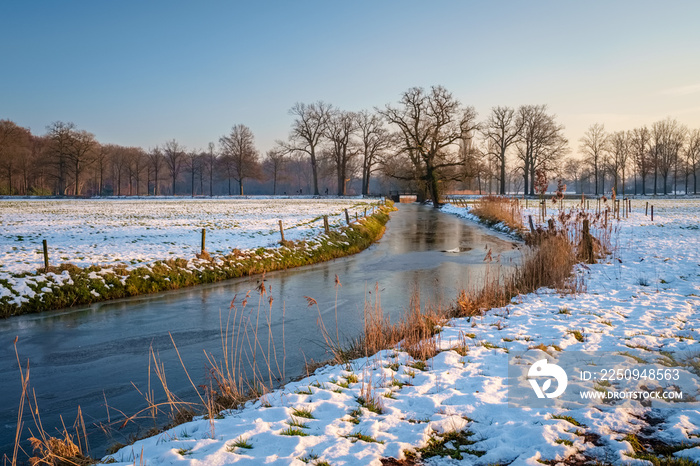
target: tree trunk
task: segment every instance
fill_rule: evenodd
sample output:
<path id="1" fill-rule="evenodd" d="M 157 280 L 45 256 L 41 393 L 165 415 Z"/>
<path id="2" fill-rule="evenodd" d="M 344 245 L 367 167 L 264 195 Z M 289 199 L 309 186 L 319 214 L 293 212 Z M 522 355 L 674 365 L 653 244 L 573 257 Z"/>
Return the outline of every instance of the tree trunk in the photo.
<path id="1" fill-rule="evenodd" d="M 506 192 L 506 180 L 505 176 L 506 170 L 505 149 L 504 148 L 501 152 L 501 156 L 500 163 L 501 163 L 500 170 L 500 177 L 501 175 L 500 184 L 500 194 L 505 196 Z"/>
<path id="2" fill-rule="evenodd" d="M 314 195 L 319 195 L 318 185 L 317 166 L 315 154 L 313 147 L 310 154 L 313 178 L 314 191 Z"/>

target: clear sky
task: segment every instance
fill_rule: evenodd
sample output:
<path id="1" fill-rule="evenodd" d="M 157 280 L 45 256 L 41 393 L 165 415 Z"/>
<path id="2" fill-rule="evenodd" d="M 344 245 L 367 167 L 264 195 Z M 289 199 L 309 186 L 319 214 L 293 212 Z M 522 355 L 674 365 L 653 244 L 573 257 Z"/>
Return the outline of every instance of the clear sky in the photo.
<path id="1" fill-rule="evenodd" d="M 546 104 L 564 125 L 573 150 L 588 126 L 599 121 L 609 130 L 629 129 L 670 116 L 693 128 L 700 128 L 700 1 L 575 1 L 357 0 L 347 1 L 323 0 L 135 1 L 7 0 L 0 3 L 0 119 L 10 119 L 40 135 L 52 121 L 74 122 L 78 127 L 94 133 L 100 142 L 152 147 L 174 138 L 190 149 L 202 149 L 241 122 L 250 127 L 263 154 L 278 139 L 286 139 L 292 119 L 287 110 L 296 102 L 323 100 L 348 111 L 396 103 L 402 92 L 413 86 L 443 85 L 465 104 L 474 105 L 482 118 L 496 105 Z"/>

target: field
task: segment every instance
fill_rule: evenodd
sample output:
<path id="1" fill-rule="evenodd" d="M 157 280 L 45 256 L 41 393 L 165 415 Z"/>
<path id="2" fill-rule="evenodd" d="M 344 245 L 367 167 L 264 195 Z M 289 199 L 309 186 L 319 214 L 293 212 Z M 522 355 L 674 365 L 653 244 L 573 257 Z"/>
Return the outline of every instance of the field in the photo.
<path id="1" fill-rule="evenodd" d="M 188 267 L 196 267 L 195 256 L 201 252 L 201 230 L 206 228 L 206 251 L 214 257 L 229 254 L 235 249 L 246 251 L 258 248 L 277 248 L 280 240 L 279 221 L 283 223 L 286 241 L 316 238 L 324 232 L 322 215 L 327 215 L 332 230 L 346 223 L 344 209 L 353 217 L 372 209 L 369 203 L 358 199 L 284 199 L 280 198 L 222 199 L 170 199 L 88 200 L 0 200 L 0 298 L 16 304 L 25 302 L 47 287 L 36 288 L 41 282 L 62 284 L 71 280 L 68 271 L 43 273 L 42 239 L 48 242 L 50 265 L 71 264 L 81 268 L 99 266 L 103 275 L 117 268 L 128 271 L 160 261 L 178 258 L 189 262 Z"/>
<path id="2" fill-rule="evenodd" d="M 197 419 L 118 451 L 110 457 L 122 465 L 166 463 L 199 464 L 380 464 L 380 459 L 392 457 L 411 465 L 416 457 L 430 464 L 456 464 L 459 459 L 471 464 L 652 464 L 696 465 L 700 458 L 700 293 L 700 201 L 663 201 L 653 200 L 656 209 L 654 222 L 644 214 L 644 204 L 636 204 L 630 217 L 615 223 L 614 252 L 597 264 L 576 266 L 575 275 L 583 281 L 583 289 L 573 295 L 546 288 L 515 298 L 509 306 L 491 310 L 481 317 L 452 319 L 434 340 L 442 351 L 428 361 L 415 360 L 398 347 L 344 365 L 324 367 L 310 377 L 291 384 L 217 420 Z M 562 363 L 570 358 L 594 371 L 621 369 L 618 377 L 587 380 L 569 375 L 568 396 L 544 406 L 519 398 L 523 387 L 534 398 L 527 382 L 526 368 L 541 358 Z M 631 389 L 635 393 L 658 394 L 659 398 L 619 399 L 608 395 Z M 468 210 L 448 206 L 446 211 L 469 217 Z M 595 399 L 574 396 L 580 391 L 600 395 Z M 660 398 L 670 392 L 683 394 L 682 398 Z M 525 209 L 523 215 L 536 215 L 535 209 Z M 638 376 L 625 379 L 626 370 Z"/>

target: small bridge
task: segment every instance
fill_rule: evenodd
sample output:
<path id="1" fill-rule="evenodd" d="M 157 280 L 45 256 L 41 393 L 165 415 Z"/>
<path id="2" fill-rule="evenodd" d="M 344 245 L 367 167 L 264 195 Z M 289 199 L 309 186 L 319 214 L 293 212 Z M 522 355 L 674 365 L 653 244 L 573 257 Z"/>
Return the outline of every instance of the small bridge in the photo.
<path id="1" fill-rule="evenodd" d="M 390 191 L 388 197 L 393 201 L 397 203 L 408 203 L 417 202 L 419 198 L 417 193 L 412 192 Z"/>

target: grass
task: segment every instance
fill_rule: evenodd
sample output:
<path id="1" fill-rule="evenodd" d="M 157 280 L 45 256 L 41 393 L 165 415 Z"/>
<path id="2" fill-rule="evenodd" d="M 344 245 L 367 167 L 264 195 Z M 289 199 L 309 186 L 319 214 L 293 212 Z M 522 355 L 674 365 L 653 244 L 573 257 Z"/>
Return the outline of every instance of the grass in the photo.
<path id="1" fill-rule="evenodd" d="M 360 392 L 360 396 L 356 400 L 359 405 L 370 411 L 380 415 L 383 414 L 384 410 L 380 396 L 377 394 L 376 389 L 372 386 L 371 377 L 368 383 L 363 383 Z"/>
<path id="2" fill-rule="evenodd" d="M 299 436 L 303 437 L 308 436 L 310 435 L 306 432 L 297 427 L 294 427 L 290 426 L 290 427 L 280 432 L 280 435 L 289 436 Z"/>
<path id="3" fill-rule="evenodd" d="M 583 332 L 579 330 L 568 330 L 567 333 L 572 335 L 579 342 L 585 342 L 585 336 Z"/>
<path id="4" fill-rule="evenodd" d="M 71 280 L 59 284 L 47 279 L 30 286 L 36 294 L 20 304 L 13 303 L 14 295 L 0 298 L 0 317 L 39 312 L 108 300 L 178 289 L 199 284 L 212 283 L 234 278 L 308 265 L 354 254 L 364 250 L 383 235 L 390 211 L 395 210 L 392 203 L 387 203 L 370 216 L 320 237 L 315 245 L 307 241 L 285 242 L 285 247 L 268 249 L 263 248 L 247 251 L 234 250 L 227 255 L 195 260 L 198 269 L 190 268 L 190 261 L 183 258 L 168 259 L 130 270 L 125 266 L 108 267 L 112 272 L 104 271 L 102 267 L 94 266 L 82 268 L 66 262 L 48 270 L 59 275 L 67 271 Z M 42 292 L 43 287 L 50 287 L 52 292 Z M 23 275 L 36 275 L 38 280 L 40 273 Z"/>
<path id="5" fill-rule="evenodd" d="M 456 460 L 460 460 L 464 459 L 463 455 L 467 454 L 479 457 L 483 456 L 487 452 L 468 448 L 476 442 L 471 438 L 475 433 L 465 430 L 460 431 L 454 431 L 441 434 L 434 433 L 429 439 L 426 446 L 415 450 L 419 454 L 421 459 L 427 459 L 438 456 L 441 457 L 449 457 Z"/>
<path id="6" fill-rule="evenodd" d="M 698 446 L 694 444 L 666 444 L 656 441 L 645 442 L 637 434 L 627 434 L 622 440 L 626 441 L 630 444 L 632 451 L 625 454 L 630 457 L 650 462 L 654 466 L 697 466 L 696 462 L 687 458 L 673 457 L 673 453 Z"/>
<path id="7" fill-rule="evenodd" d="M 490 226 L 501 223 L 505 225 L 514 232 L 521 232 L 524 228 L 519 200 L 506 197 L 489 195 L 480 198 L 472 208 L 470 212 L 479 217 L 481 221 Z"/>
<path id="8" fill-rule="evenodd" d="M 438 307 L 422 306 L 419 292 L 415 289 L 410 298 L 409 306 L 404 315 L 398 322 L 392 323 L 384 314 L 379 302 L 379 291 L 377 286 L 374 293 L 375 303 L 365 302 L 363 332 L 358 338 L 344 343 L 338 341 L 328 334 L 319 316 L 321 323 L 321 328 L 327 346 L 334 356 L 334 363 L 341 364 L 362 357 L 367 357 L 381 350 L 399 346 L 416 360 L 424 361 L 433 357 L 439 352 L 436 336 L 441 326 L 447 319 L 445 313 Z"/>
<path id="9" fill-rule="evenodd" d="M 552 419 L 560 420 L 564 420 L 575 426 L 580 427 L 584 426 L 572 417 L 567 415 L 552 415 Z"/>
<path id="10" fill-rule="evenodd" d="M 299 420 L 293 417 L 291 419 L 287 421 L 287 423 L 290 427 L 307 429 L 309 428 L 308 424 L 306 424 Z"/>
<path id="11" fill-rule="evenodd" d="M 292 415 L 296 417 L 308 419 L 315 419 L 310 408 L 292 408 Z"/>
<path id="12" fill-rule="evenodd" d="M 385 442 L 384 441 L 380 441 L 375 438 L 368 435 L 364 434 L 361 432 L 356 432 L 358 433 L 354 433 L 346 435 L 345 438 L 353 439 L 353 443 L 357 441 L 362 441 L 368 443 L 375 443 L 384 444 Z"/>
<path id="13" fill-rule="evenodd" d="M 233 443 L 229 444 L 226 448 L 229 453 L 235 453 L 237 448 L 242 448 L 245 450 L 250 450 L 253 448 L 253 444 L 246 439 L 241 436 L 240 435 Z"/>

